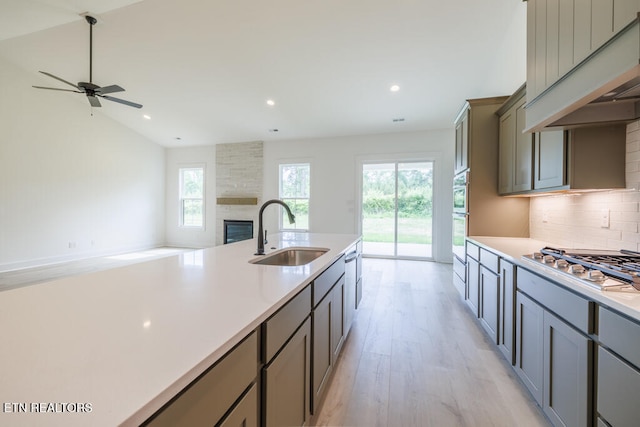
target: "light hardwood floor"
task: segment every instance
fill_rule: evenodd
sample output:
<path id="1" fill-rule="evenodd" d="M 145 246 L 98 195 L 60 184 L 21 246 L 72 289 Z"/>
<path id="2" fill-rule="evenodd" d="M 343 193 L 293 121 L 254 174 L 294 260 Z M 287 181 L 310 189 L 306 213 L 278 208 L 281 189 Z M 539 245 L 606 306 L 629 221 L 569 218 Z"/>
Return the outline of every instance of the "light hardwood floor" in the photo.
<path id="1" fill-rule="evenodd" d="M 313 419 L 315 425 L 335 426 L 548 426 L 548 422 L 499 351 L 489 340 L 453 287 L 451 265 L 426 262 L 385 260 L 365 258 L 363 262 L 364 287 L 362 304 L 337 364 L 326 398 L 319 413 Z"/>

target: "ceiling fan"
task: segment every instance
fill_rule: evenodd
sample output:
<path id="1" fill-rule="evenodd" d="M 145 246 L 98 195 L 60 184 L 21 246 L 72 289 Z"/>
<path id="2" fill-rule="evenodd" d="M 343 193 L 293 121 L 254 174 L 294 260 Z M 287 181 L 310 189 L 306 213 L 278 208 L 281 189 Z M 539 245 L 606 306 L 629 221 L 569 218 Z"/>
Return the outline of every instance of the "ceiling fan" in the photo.
<path id="1" fill-rule="evenodd" d="M 39 72 L 62 82 L 75 88 L 75 90 L 49 87 L 33 86 L 34 88 L 52 90 L 72 92 L 85 94 L 89 102 L 92 107 L 102 107 L 98 97 L 136 108 L 141 108 L 143 105 L 106 95 L 109 94 L 126 90 L 117 85 L 111 85 L 102 87 L 95 85 L 92 81 L 92 30 L 97 21 L 94 17 L 87 15 L 84 17 L 90 26 L 90 44 L 89 67 L 89 82 L 79 82 L 77 85 L 63 79 L 47 72 L 39 71 Z"/>

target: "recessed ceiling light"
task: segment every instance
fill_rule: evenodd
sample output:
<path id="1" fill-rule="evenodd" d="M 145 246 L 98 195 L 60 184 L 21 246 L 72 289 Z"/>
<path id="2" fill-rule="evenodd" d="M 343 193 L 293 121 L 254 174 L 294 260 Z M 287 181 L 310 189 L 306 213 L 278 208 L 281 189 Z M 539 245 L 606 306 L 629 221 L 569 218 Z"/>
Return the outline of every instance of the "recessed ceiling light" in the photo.
<path id="1" fill-rule="evenodd" d="M 403 122 L 406 120 L 403 118 L 395 118 L 394 117 L 393 122 Z"/>
<path id="2" fill-rule="evenodd" d="M 175 137 L 176 142 L 177 141 L 181 141 L 181 137 Z"/>
<path id="3" fill-rule="evenodd" d="M 397 85 L 395 84 L 391 86 L 390 89 L 391 92 L 398 92 L 400 89 L 401 88 Z"/>
<path id="4" fill-rule="evenodd" d="M 267 105 L 272 106 L 276 105 L 275 104 L 275 101 L 271 99 L 269 99 L 266 101 Z"/>
<path id="5" fill-rule="evenodd" d="M 269 132 L 273 132 L 272 133 L 280 131 L 276 128 L 272 128 L 274 129 L 269 129 Z"/>
<path id="6" fill-rule="evenodd" d="M 144 113 L 143 118 L 144 118 L 148 120 L 152 119 L 151 118 L 149 115 L 145 114 Z"/>

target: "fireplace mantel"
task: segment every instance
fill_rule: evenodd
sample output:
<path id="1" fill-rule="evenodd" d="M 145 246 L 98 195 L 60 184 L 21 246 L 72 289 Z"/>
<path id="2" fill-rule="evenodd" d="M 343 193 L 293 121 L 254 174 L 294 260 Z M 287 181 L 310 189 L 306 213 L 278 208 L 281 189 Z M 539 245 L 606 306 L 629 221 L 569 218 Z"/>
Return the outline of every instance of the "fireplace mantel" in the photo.
<path id="1" fill-rule="evenodd" d="M 217 197 L 217 205 L 257 205 L 257 197 Z"/>

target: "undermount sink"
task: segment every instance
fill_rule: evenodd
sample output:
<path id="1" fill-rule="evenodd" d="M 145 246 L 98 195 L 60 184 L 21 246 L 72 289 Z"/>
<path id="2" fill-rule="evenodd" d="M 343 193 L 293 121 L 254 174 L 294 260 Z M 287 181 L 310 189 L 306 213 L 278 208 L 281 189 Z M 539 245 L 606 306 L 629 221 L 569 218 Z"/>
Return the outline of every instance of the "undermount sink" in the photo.
<path id="1" fill-rule="evenodd" d="M 250 263 L 263 265 L 286 266 L 298 266 L 308 264 L 330 250 L 326 248 L 296 247 L 290 247 L 272 253 L 249 261 Z"/>

